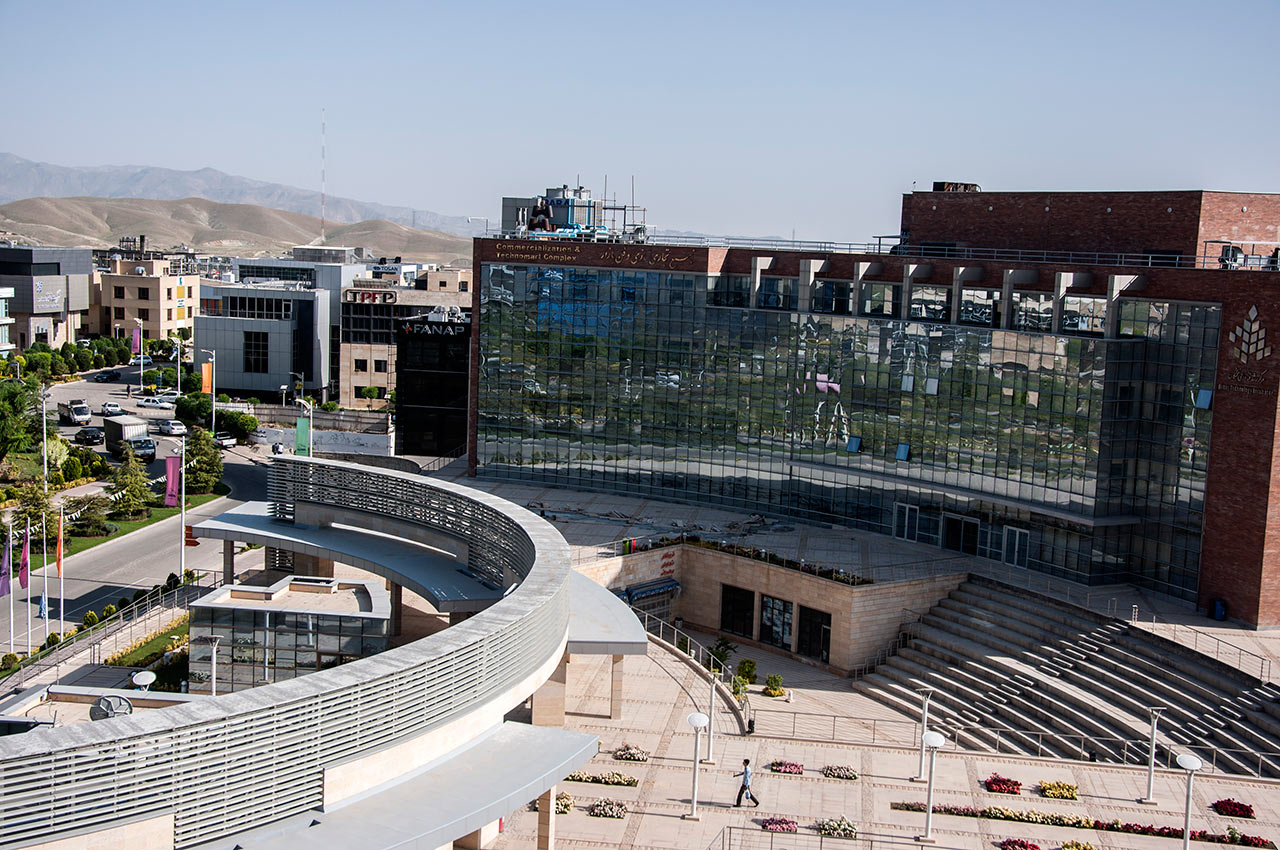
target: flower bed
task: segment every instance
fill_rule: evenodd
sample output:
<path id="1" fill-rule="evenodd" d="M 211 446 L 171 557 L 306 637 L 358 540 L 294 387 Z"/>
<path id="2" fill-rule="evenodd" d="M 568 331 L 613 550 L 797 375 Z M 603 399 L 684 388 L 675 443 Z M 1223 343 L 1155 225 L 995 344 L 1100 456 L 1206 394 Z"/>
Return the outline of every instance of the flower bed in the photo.
<path id="1" fill-rule="evenodd" d="M 791 833 L 795 833 L 799 830 L 797 821 L 783 817 L 769 817 L 760 821 L 763 830 L 772 832 Z"/>
<path id="2" fill-rule="evenodd" d="M 605 798 L 597 801 L 591 804 L 587 809 L 588 815 L 593 817 L 612 818 L 624 818 L 628 812 L 627 806 L 624 802 Z"/>
<path id="3" fill-rule="evenodd" d="M 613 751 L 612 755 L 615 760 L 629 761 L 634 762 L 647 762 L 651 756 L 649 752 L 629 744 L 624 743 L 621 747 Z"/>
<path id="4" fill-rule="evenodd" d="M 1039 787 L 1039 792 L 1042 797 L 1054 799 L 1078 800 L 1078 786 L 1070 783 L 1057 781 L 1041 781 Z"/>
<path id="5" fill-rule="evenodd" d="M 555 814 L 559 815 L 569 813 L 573 808 L 575 800 L 570 794 L 564 792 L 560 792 L 556 794 L 555 805 Z M 539 810 L 539 799 L 533 800 L 533 807 L 535 811 Z"/>
<path id="6" fill-rule="evenodd" d="M 1099 850 L 1095 846 L 1089 843 L 1072 840 L 1070 840 L 1063 843 L 1061 850 Z"/>
<path id="7" fill-rule="evenodd" d="M 1250 804 L 1242 803 L 1231 798 L 1227 798 L 1214 802 L 1211 807 L 1217 814 L 1225 816 L 1253 819 L 1255 818 L 1255 813 L 1253 808 Z"/>
<path id="8" fill-rule="evenodd" d="M 803 773 L 803 764 L 781 760 L 775 760 L 769 764 L 770 770 L 775 773 L 792 774 L 798 775 Z"/>
<path id="9" fill-rule="evenodd" d="M 858 775 L 851 766 L 841 765 L 827 765 L 822 768 L 823 777 L 846 780 L 854 780 L 858 779 Z"/>
<path id="10" fill-rule="evenodd" d="M 1021 782 L 1005 777 L 993 772 L 983 783 L 987 791 L 989 792 L 1013 795 L 1019 795 L 1021 790 Z"/>
<path id="11" fill-rule="evenodd" d="M 857 826 L 842 815 L 837 818 L 819 820 L 814 827 L 822 836 L 826 837 L 852 839 L 857 837 Z"/>
<path id="12" fill-rule="evenodd" d="M 1030 810 L 1013 810 L 998 806 L 976 807 L 944 805 L 935 805 L 932 810 L 937 814 L 1070 827 L 1128 834 L 1148 835 L 1160 837 L 1182 838 L 1182 828 L 1123 822 L 1119 820 L 1103 821 L 1076 814 L 1045 812 Z M 1227 834 L 1210 833 L 1203 830 L 1191 830 L 1191 840 L 1278 850 L 1273 842 L 1265 838 L 1243 834 L 1229 827 Z M 925 804 L 921 802 L 892 802 L 891 809 L 903 811 L 925 812 Z"/>
<path id="13" fill-rule="evenodd" d="M 567 781 L 572 781 L 617 786 L 638 786 L 638 778 L 616 771 L 611 771 L 600 774 L 595 774 L 582 771 L 575 771 L 566 777 Z"/>
<path id="14" fill-rule="evenodd" d="M 1041 850 L 1040 846 L 1025 839 L 1015 838 L 1008 838 L 1000 842 L 998 846 L 1001 850 Z"/>

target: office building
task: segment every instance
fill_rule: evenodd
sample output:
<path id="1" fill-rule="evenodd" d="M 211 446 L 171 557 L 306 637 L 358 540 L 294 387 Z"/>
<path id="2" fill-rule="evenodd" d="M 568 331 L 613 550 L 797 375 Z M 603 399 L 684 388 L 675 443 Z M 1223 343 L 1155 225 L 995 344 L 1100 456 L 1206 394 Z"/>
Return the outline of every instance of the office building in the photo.
<path id="1" fill-rule="evenodd" d="M 435 307 L 427 314 L 396 321 L 396 379 L 398 388 L 396 400 L 396 455 L 460 456 L 467 443 L 469 406 L 468 382 L 472 327 L 468 315 L 456 307 Z"/>
<path id="2" fill-rule="evenodd" d="M 0 245 L 0 288 L 13 290 L 11 296 L 7 299 L 5 321 L 0 322 L 0 332 L 9 335 L 5 343 L 23 350 L 40 341 L 55 348 L 77 339 L 89 309 L 89 289 L 92 270 L 91 252 L 87 249 L 11 246 L 7 244 Z"/>
<path id="3" fill-rule="evenodd" d="M 281 386 L 294 388 L 301 381 L 303 391 L 324 401 L 330 384 L 330 296 L 324 291 L 290 283 L 244 284 L 216 284 L 206 280 L 196 323 L 196 338 L 199 348 L 216 351 L 214 382 L 219 392 L 258 397 L 267 402 L 278 397 Z"/>
<path id="4" fill-rule="evenodd" d="M 876 244 L 708 245 L 705 239 L 607 243 L 530 233 L 475 240 L 476 305 L 472 365 L 474 472 L 571 487 L 623 491 L 838 523 L 1094 585 L 1128 581 L 1258 626 L 1280 625 L 1280 558 L 1271 542 L 1280 524 L 1268 511 L 1276 444 L 1277 380 L 1266 330 L 1280 320 L 1275 287 L 1280 196 L 1210 192 L 993 193 L 962 184 L 904 196 L 899 239 Z"/>

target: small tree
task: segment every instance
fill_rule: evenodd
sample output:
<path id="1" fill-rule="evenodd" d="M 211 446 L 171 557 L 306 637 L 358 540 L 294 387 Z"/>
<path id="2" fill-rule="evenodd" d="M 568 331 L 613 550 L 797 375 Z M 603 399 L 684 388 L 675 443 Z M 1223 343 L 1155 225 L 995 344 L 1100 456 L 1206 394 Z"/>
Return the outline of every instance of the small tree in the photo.
<path id="1" fill-rule="evenodd" d="M 5 653 L 0 659 L 0 669 L 6 670 L 11 669 L 17 665 L 19 661 L 19 657 L 15 654 L 10 652 L 11 653 Z"/>
<path id="2" fill-rule="evenodd" d="M 738 647 L 726 638 L 720 635 L 714 645 L 709 651 L 709 653 L 715 661 L 715 667 L 718 669 L 727 669 L 730 656 L 735 653 Z"/>
<path id="3" fill-rule="evenodd" d="M 201 393 L 190 393 L 179 398 L 175 404 L 175 417 L 191 425 L 199 424 L 207 426 L 210 421 L 212 409 L 212 402 L 207 394 Z"/>
<path id="4" fill-rule="evenodd" d="M 98 616 L 94 611 L 90 610 L 85 612 L 82 619 L 83 626 L 86 628 L 90 628 L 96 625 L 100 621 Z"/>
<path id="5" fill-rule="evenodd" d="M 91 537 L 105 536 L 109 531 L 106 520 L 112 504 L 109 499 L 99 494 L 90 494 L 69 499 L 65 502 L 66 512 L 76 516 L 70 527 L 79 535 Z"/>
<path id="6" fill-rule="evenodd" d="M 102 612 L 102 619 L 106 619 L 116 614 L 118 610 L 116 605 L 108 604 L 104 608 Z"/>
<path id="7" fill-rule="evenodd" d="M 106 367 L 106 363 L 105 356 L 99 352 L 91 355 L 90 367 L 94 369 L 101 369 Z"/>
<path id="8" fill-rule="evenodd" d="M 223 477 L 223 464 L 221 453 L 209 432 L 203 429 L 196 429 L 187 440 L 186 452 L 187 464 L 187 492 L 196 494 L 211 493 Z"/>
<path id="9" fill-rule="evenodd" d="M 50 648 L 55 646 L 62 641 L 59 633 L 55 632 L 51 632 L 46 639 L 44 644 L 44 648 Z"/>
<path id="10" fill-rule="evenodd" d="M 83 474 L 82 466 L 78 458 L 71 456 L 66 459 L 62 465 L 62 472 L 64 480 L 71 481 L 81 478 Z"/>
<path id="11" fill-rule="evenodd" d="M 85 371 L 93 367 L 94 360 L 94 355 L 89 349 L 83 348 L 78 348 L 74 355 L 77 371 Z"/>
<path id="12" fill-rule="evenodd" d="M 754 684 L 756 680 L 756 675 L 757 665 L 755 660 L 747 658 L 739 660 L 737 667 L 737 676 L 743 678 L 748 684 Z"/>
<path id="13" fill-rule="evenodd" d="M 366 386 L 361 389 L 359 394 L 362 398 L 371 400 L 379 398 L 379 388 L 372 386 Z"/>
<path id="14" fill-rule="evenodd" d="M 335 412 L 339 410 L 339 404 L 335 401 L 326 401 L 319 406 L 321 410 L 328 412 Z"/>
<path id="15" fill-rule="evenodd" d="M 130 447 L 126 445 L 122 464 L 113 470 L 107 490 L 115 499 L 115 510 L 112 515 L 127 518 L 133 518 L 149 515 L 151 498 L 150 482 Z"/>
<path id="16" fill-rule="evenodd" d="M 52 530 L 56 535 L 57 519 L 57 512 L 53 510 L 49 495 L 39 483 L 33 481 L 21 485 L 18 494 L 18 503 L 14 508 L 12 516 L 15 533 L 18 537 L 29 525 L 33 541 L 38 541 L 42 521 L 46 523 L 46 533 L 50 532 L 48 519 L 52 518 Z"/>

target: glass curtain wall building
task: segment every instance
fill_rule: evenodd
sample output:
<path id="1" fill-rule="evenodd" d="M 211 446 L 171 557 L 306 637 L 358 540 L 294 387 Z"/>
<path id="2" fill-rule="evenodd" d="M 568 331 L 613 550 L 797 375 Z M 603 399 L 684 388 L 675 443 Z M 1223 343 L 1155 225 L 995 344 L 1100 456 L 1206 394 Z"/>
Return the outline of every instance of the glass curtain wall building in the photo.
<path id="1" fill-rule="evenodd" d="M 844 524 L 1089 583 L 1130 580 L 1182 598 L 1195 598 L 1220 316 L 1218 306 L 1121 299 L 1116 336 L 1102 338 L 1104 301 L 1063 305 L 1057 332 L 1039 293 L 1018 293 L 1010 329 L 1000 329 L 999 290 L 965 290 L 960 310 L 952 310 L 953 287 L 912 287 L 905 299 L 902 285 L 817 279 L 803 300 L 797 278 L 763 276 L 753 296 L 750 277 L 538 264 L 482 264 L 476 457 L 479 473 L 720 505 Z"/>

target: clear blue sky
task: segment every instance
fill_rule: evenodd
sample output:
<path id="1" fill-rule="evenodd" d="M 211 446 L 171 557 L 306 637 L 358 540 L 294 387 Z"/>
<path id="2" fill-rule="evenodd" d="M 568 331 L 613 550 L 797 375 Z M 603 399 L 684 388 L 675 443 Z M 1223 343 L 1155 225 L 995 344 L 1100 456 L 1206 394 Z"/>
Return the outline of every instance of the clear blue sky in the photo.
<path id="1" fill-rule="evenodd" d="M 140 164 L 185 169 L 209 167 L 262 180 L 319 188 L 319 113 L 327 107 L 329 194 L 458 214 L 497 215 L 502 194 L 525 195 L 578 178 L 600 194 L 605 175 L 621 200 L 629 196 L 631 176 L 652 226 L 711 232 L 857 241 L 897 230 L 900 194 L 938 179 L 974 181 L 991 190 L 1187 189 L 1280 191 L 1280 46 L 1280 2 L 868 2 L 564 2 L 43 2 L 0 0 L 6 37 L 0 65 L 8 102 L 0 129 L 0 150 L 61 165 Z"/>

